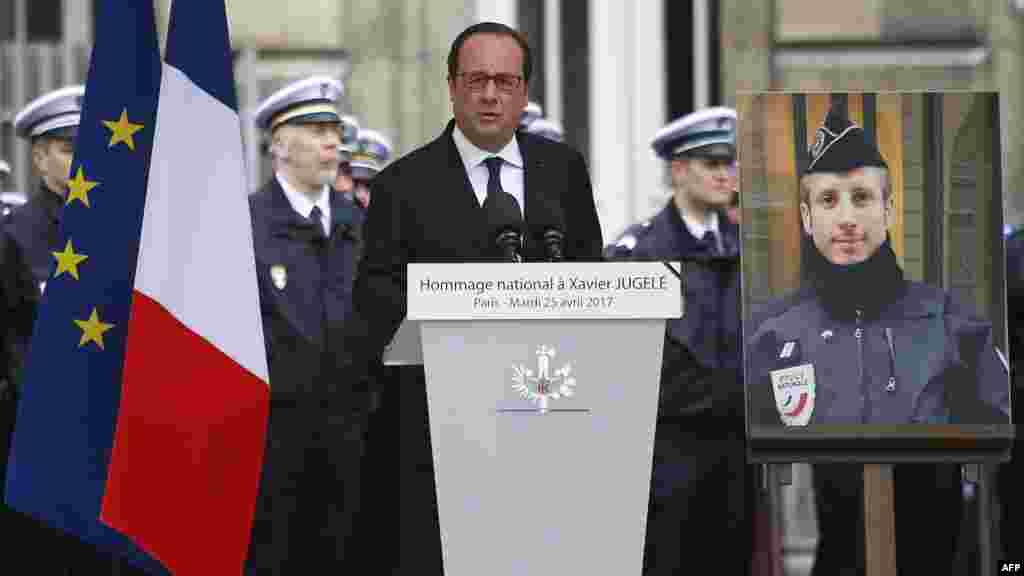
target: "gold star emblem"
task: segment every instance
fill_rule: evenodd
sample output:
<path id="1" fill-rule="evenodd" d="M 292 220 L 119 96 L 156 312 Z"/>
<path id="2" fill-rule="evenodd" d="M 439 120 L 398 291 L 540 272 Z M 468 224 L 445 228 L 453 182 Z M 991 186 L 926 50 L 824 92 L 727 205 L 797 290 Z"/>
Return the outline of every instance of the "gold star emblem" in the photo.
<path id="1" fill-rule="evenodd" d="M 99 320 L 97 309 L 94 307 L 88 320 L 74 320 L 74 322 L 83 332 L 79 345 L 80 348 L 91 341 L 96 343 L 100 349 L 104 349 L 103 334 L 114 327 L 114 324 L 105 323 Z"/>
<path id="2" fill-rule="evenodd" d="M 69 192 L 66 204 L 69 205 L 73 200 L 77 199 L 89 208 L 88 192 L 100 184 L 98 182 L 90 181 L 85 178 L 83 170 L 81 166 L 79 166 L 75 177 L 68 182 Z"/>
<path id="3" fill-rule="evenodd" d="M 89 257 L 85 255 L 75 253 L 73 247 L 71 238 L 69 238 L 63 251 L 61 252 L 51 252 L 57 261 L 57 269 L 53 277 L 59 277 L 62 273 L 67 272 L 75 279 L 79 280 L 78 269 L 78 265 Z"/>
<path id="4" fill-rule="evenodd" d="M 133 134 L 144 128 L 144 124 L 136 124 L 129 122 L 126 109 L 123 109 L 122 113 L 118 121 L 103 121 L 103 123 L 112 133 L 108 147 L 112 147 L 121 142 L 126 143 L 130 150 L 134 150 L 134 145 Z"/>

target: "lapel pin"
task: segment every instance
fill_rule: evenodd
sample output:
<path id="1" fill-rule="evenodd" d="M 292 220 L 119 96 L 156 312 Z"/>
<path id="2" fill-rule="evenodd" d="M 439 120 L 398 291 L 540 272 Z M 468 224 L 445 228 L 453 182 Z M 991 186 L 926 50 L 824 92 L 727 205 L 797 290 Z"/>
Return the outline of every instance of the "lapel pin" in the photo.
<path id="1" fill-rule="evenodd" d="M 833 332 L 830 330 L 826 329 L 821 333 L 821 337 L 827 342 L 833 337 Z"/>

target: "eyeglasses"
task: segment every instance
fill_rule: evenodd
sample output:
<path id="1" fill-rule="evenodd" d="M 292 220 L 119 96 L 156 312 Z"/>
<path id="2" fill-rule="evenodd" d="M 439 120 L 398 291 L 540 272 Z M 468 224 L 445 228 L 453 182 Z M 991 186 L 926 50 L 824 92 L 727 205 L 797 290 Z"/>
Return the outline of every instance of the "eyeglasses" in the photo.
<path id="1" fill-rule="evenodd" d="M 492 75 L 481 72 L 473 72 L 469 73 L 463 72 L 456 76 L 462 77 L 467 87 L 472 91 L 477 92 L 481 92 L 486 89 L 487 84 L 493 79 L 498 90 L 506 93 L 510 93 L 518 89 L 523 80 L 522 76 L 501 73 Z"/>

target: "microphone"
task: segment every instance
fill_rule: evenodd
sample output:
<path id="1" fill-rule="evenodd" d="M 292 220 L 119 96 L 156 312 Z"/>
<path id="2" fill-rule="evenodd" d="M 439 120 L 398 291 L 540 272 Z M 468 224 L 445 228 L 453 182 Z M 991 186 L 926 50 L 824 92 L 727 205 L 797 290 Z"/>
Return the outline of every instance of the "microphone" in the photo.
<path id="1" fill-rule="evenodd" d="M 507 193 L 496 195 L 494 199 L 489 199 L 492 218 L 495 244 L 501 251 L 504 261 L 519 263 L 523 261 L 521 254 L 523 243 L 523 221 L 518 204 L 514 197 Z"/>
<path id="2" fill-rule="evenodd" d="M 503 260 L 510 262 L 518 263 L 522 262 L 521 251 L 521 234 L 513 229 L 506 229 L 498 233 L 495 242 L 501 250 L 503 255 Z"/>
<path id="3" fill-rule="evenodd" d="M 542 243 L 544 247 L 546 256 L 549 262 L 560 262 L 564 260 L 564 235 L 562 231 L 554 227 L 550 227 L 545 229 L 542 235 Z"/>
<path id="4" fill-rule="evenodd" d="M 537 243 L 537 248 L 533 250 L 536 258 L 549 262 L 560 262 L 565 260 L 565 241 L 563 213 L 559 201 L 549 197 L 537 198 L 540 208 L 533 213 L 537 220 L 531 222 L 532 238 Z"/>

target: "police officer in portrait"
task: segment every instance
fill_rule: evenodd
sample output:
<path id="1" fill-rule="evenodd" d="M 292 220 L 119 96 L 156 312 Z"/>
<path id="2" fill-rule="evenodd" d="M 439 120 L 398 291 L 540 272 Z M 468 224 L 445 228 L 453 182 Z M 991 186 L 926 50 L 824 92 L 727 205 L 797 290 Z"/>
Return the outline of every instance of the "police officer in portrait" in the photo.
<path id="1" fill-rule="evenodd" d="M 308 565 L 322 566 L 324 573 L 340 573 L 348 551 L 346 545 L 359 498 L 359 470 L 366 396 L 358 391 L 329 397 L 322 390 L 332 375 L 326 368 L 327 323 L 344 323 L 351 312 L 351 290 L 360 248 L 360 229 L 355 207 L 333 188 L 337 175 L 343 126 L 336 105 L 344 86 L 335 79 L 316 76 L 288 85 L 266 99 L 258 109 L 254 120 L 268 135 L 276 174 L 258 191 L 250 195 L 258 285 L 270 372 L 271 404 L 264 469 L 250 547 L 249 572 L 253 574 L 302 574 Z"/>
<path id="2" fill-rule="evenodd" d="M 686 316 L 667 322 L 664 348 L 652 477 L 652 499 L 648 517 L 644 575 L 683 574 L 705 553 L 724 544 L 729 551 L 716 557 L 716 573 L 748 575 L 753 543 L 753 492 L 756 486 L 751 467 L 746 464 L 741 367 L 739 242 L 738 227 L 727 219 L 725 211 L 733 192 L 731 172 L 736 158 L 736 111 L 716 106 L 695 112 L 669 124 L 657 133 L 652 143 L 655 153 L 669 164 L 673 193 L 671 201 L 650 220 L 630 227 L 605 252 L 606 259 L 621 260 L 683 261 Z"/>
<path id="3" fill-rule="evenodd" d="M 1009 388 L 1006 362 L 993 344 L 991 323 L 977 318 L 940 288 L 905 279 L 887 232 L 896 215 L 887 165 L 874 142 L 837 107 L 830 110 L 818 133 L 800 182 L 800 215 L 809 261 L 805 263 L 804 287 L 756 312 L 748 348 L 748 388 L 752 423 L 764 426 L 802 426 L 818 424 L 980 424 L 1009 422 Z M 907 573 L 949 573 L 959 524 L 961 499 L 959 471 L 956 465 L 900 464 L 895 467 L 897 564 Z M 814 475 L 820 539 L 814 574 L 859 574 L 863 569 L 862 469 L 855 464 L 815 465 Z M 919 537 L 923 519 L 927 523 L 929 538 Z"/>

